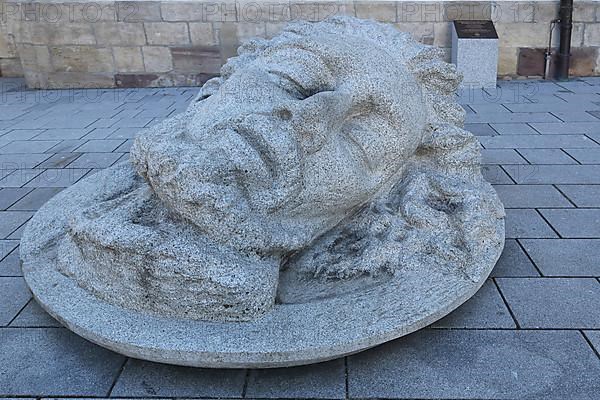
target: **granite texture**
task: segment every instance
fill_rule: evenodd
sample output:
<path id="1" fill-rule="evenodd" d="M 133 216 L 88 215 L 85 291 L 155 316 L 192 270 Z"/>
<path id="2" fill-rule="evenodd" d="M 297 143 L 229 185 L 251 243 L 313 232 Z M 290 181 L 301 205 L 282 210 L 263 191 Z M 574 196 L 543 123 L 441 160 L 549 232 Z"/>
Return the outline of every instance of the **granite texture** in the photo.
<path id="1" fill-rule="evenodd" d="M 133 142 L 130 159 L 91 176 L 64 190 L 42 207 L 25 229 L 20 247 L 24 276 L 34 296 L 49 313 L 73 331 L 94 342 L 132 357 L 175 364 L 208 367 L 277 367 L 324 361 L 365 349 L 419 329 L 446 315 L 474 294 L 484 282 L 501 253 L 504 241 L 504 209 L 497 195 L 481 175 L 479 147 L 473 135 L 464 130 L 464 111 L 452 98 L 461 78 L 452 65 L 443 62 L 441 50 L 415 42 L 410 36 L 384 24 L 340 16 L 319 23 L 295 22 L 273 39 L 249 39 L 221 70 L 221 76 L 208 81 L 186 111 L 140 133 Z"/>

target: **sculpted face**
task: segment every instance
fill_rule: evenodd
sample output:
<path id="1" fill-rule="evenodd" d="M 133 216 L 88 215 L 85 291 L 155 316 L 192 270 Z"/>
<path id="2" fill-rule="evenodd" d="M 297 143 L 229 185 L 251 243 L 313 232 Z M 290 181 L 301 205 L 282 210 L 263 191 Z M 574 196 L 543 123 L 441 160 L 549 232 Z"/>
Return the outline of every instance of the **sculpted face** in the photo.
<path id="1" fill-rule="evenodd" d="M 386 62 L 391 57 L 373 41 L 352 37 L 340 44 L 338 37 L 320 34 L 318 38 L 309 36 L 289 37 L 260 50 L 261 42 L 250 42 L 245 51 L 258 53 L 250 61 L 240 56 L 240 63 L 213 94 L 193 105 L 188 112 L 192 114 L 179 132 L 167 130 L 160 135 L 139 137 L 132 151 L 134 162 L 158 195 L 172 209 L 211 235 L 238 246 L 264 251 L 291 251 L 305 246 L 318 235 L 331 228 L 366 202 L 402 171 L 402 166 L 420 144 L 426 119 L 422 95 L 413 77 L 402 64 Z"/>
<path id="2" fill-rule="evenodd" d="M 390 25 L 348 17 L 335 17 L 319 22 L 293 22 L 273 39 L 248 41 L 223 67 L 220 77 L 207 82 L 186 112 L 168 119 L 136 137 L 129 159 L 78 183 L 42 208 L 22 236 L 23 271 L 40 298 L 60 301 L 47 309 L 94 340 L 148 359 L 201 366 L 252 367 L 326 360 L 422 327 L 452 309 L 479 288 L 501 253 L 504 236 L 503 205 L 479 171 L 479 142 L 463 128 L 464 111 L 453 98 L 461 79 L 454 66 L 442 61 L 443 51 L 419 43 Z M 101 325 L 80 316 L 91 310 L 104 317 Z M 315 345 L 316 336 L 325 338 Z"/>

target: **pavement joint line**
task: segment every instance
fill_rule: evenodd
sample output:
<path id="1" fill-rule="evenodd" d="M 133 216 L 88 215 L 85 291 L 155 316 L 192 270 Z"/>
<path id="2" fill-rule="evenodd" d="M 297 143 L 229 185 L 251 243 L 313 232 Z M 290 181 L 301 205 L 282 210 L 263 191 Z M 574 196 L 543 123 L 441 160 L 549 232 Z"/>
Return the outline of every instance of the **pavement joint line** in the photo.
<path id="1" fill-rule="evenodd" d="M 564 148 L 560 148 L 560 150 L 570 158 L 575 161 L 578 165 L 584 165 L 586 164 L 583 164 L 576 159 L 566 151 L 565 150 Z M 591 165 L 592 164 L 588 164 L 586 165 Z"/>
<path id="2" fill-rule="evenodd" d="M 598 350 L 595 347 L 589 338 L 585 333 L 584 330 L 579 330 L 580 333 L 588 345 L 597 357 L 600 359 L 600 354 Z"/>
<path id="3" fill-rule="evenodd" d="M 345 356 L 344 359 L 344 366 L 345 394 L 345 399 L 348 400 L 350 395 L 349 394 L 349 379 L 348 360 L 348 356 Z"/>
<path id="4" fill-rule="evenodd" d="M 21 313 L 27 306 L 32 300 L 33 302 L 33 298 L 32 295 L 29 299 L 20 309 L 7 324 L 2 328 L 10 328 L 10 326 L 17 318 Z M 20 277 L 13 277 L 15 278 L 19 278 Z M 17 329 L 19 328 L 15 328 L 13 329 Z M 23 279 L 21 276 L 20 278 Z"/>
<path id="5" fill-rule="evenodd" d="M 558 184 L 552 184 L 551 186 L 555 188 L 564 198 L 576 208 L 581 208 L 577 206 L 561 189 L 560 189 Z M 594 208 L 592 207 L 580 207 L 583 208 Z"/>
<path id="6" fill-rule="evenodd" d="M 34 190 L 36 189 L 32 187 L 31 188 L 15 201 L 8 206 L 6 207 L 4 211 L 14 211 L 16 210 L 11 210 L 9 209 L 13 206 Z M 4 189 L 13 189 L 11 188 L 0 188 L 0 195 Z M 23 189 L 21 188 L 14 188 L 17 189 Z"/>
<path id="7" fill-rule="evenodd" d="M 565 239 L 553 225 L 548 221 L 540 210 L 540 208 L 535 208 L 535 210 L 537 213 L 544 221 L 554 232 L 560 239 Z"/>
<path id="8" fill-rule="evenodd" d="M 246 369 L 245 372 L 244 379 L 244 383 L 242 389 L 241 398 L 245 399 L 247 394 L 247 391 L 249 383 L 250 373 L 250 369 Z"/>
<path id="9" fill-rule="evenodd" d="M 498 166 L 502 172 L 503 171 L 506 174 L 513 183 L 513 184 L 517 185 L 518 184 L 516 180 L 509 174 L 504 165 L 498 164 Z"/>
<path id="10" fill-rule="evenodd" d="M 108 391 L 107 396 L 107 397 L 111 397 L 113 391 L 117 383 L 123 372 L 126 365 L 130 358 L 128 357 L 124 357 L 124 361 L 122 363 L 120 367 L 115 375 L 115 377 Z"/>
<path id="11" fill-rule="evenodd" d="M 497 281 L 497 278 L 491 278 L 505 305 L 516 327 L 516 330 L 520 330 L 521 328 L 520 324 L 515 315 L 508 302 Z M 512 328 L 506 328 L 504 329 L 511 330 L 515 330 Z"/>
<path id="12" fill-rule="evenodd" d="M 600 146 L 600 138 L 599 140 L 595 140 L 593 137 L 589 136 L 589 133 L 584 134 L 585 138 L 586 137 L 597 144 L 599 144 Z"/>
<path id="13" fill-rule="evenodd" d="M 530 255 L 526 250 L 522 243 L 521 243 L 520 239 L 516 239 L 515 241 L 519 247 L 526 256 L 531 263 L 534 267 L 540 276 L 540 277 L 544 277 L 544 275 L 541 270 L 537 265 L 533 259 Z"/>

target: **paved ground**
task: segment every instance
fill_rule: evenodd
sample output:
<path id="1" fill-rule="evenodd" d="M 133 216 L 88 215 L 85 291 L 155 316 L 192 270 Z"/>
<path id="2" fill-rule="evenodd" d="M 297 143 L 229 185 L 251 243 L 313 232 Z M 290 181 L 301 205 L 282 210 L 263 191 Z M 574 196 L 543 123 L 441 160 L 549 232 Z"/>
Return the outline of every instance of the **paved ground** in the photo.
<path id="1" fill-rule="evenodd" d="M 173 367 L 126 358 L 84 341 L 58 325 L 31 300 L 18 266 L 18 243 L 23 225 L 49 197 L 85 176 L 125 158 L 134 133 L 184 109 L 196 90 L 191 88 L 105 91 L 17 91 L 15 81 L 1 80 L 2 98 L 0 105 L 0 347 L 0 396 L 63 397 L 351 398 L 488 399 L 600 399 L 600 125 L 600 77 L 558 84 L 543 82 L 502 83 L 497 90 L 464 92 L 459 96 L 468 113 L 468 128 L 480 137 L 486 178 L 494 184 L 507 209 L 505 251 L 489 280 L 471 301 L 432 327 L 358 355 L 319 365 L 279 370 L 205 370 Z"/>

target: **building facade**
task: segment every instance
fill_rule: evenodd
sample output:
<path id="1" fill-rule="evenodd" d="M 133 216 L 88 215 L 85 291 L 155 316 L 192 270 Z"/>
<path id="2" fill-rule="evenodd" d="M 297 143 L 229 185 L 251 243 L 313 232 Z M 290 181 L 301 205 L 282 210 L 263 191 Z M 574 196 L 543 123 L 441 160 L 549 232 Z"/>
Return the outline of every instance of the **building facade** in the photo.
<path id="1" fill-rule="evenodd" d="M 551 21 L 558 18 L 559 1 L 318 1 L 192 1 L 170 0 L 159 1 L 49 0 L 34 1 L 0 0 L 0 76 L 24 76 L 29 86 L 35 88 L 98 87 L 136 87 L 198 85 L 219 73 L 220 66 L 234 54 L 241 41 L 254 36 L 270 37 L 279 32 L 287 22 L 299 19 L 318 21 L 333 15 L 349 15 L 377 20 L 395 25 L 401 30 L 411 32 L 418 40 L 444 48 L 450 61 L 451 20 L 493 19 L 499 38 L 498 74 L 502 77 L 530 77 L 543 75 L 544 53 L 548 44 Z M 575 1 L 573 17 L 571 76 L 600 75 L 600 1 Z M 558 43 L 559 31 L 555 28 L 553 38 L 555 49 Z"/>

